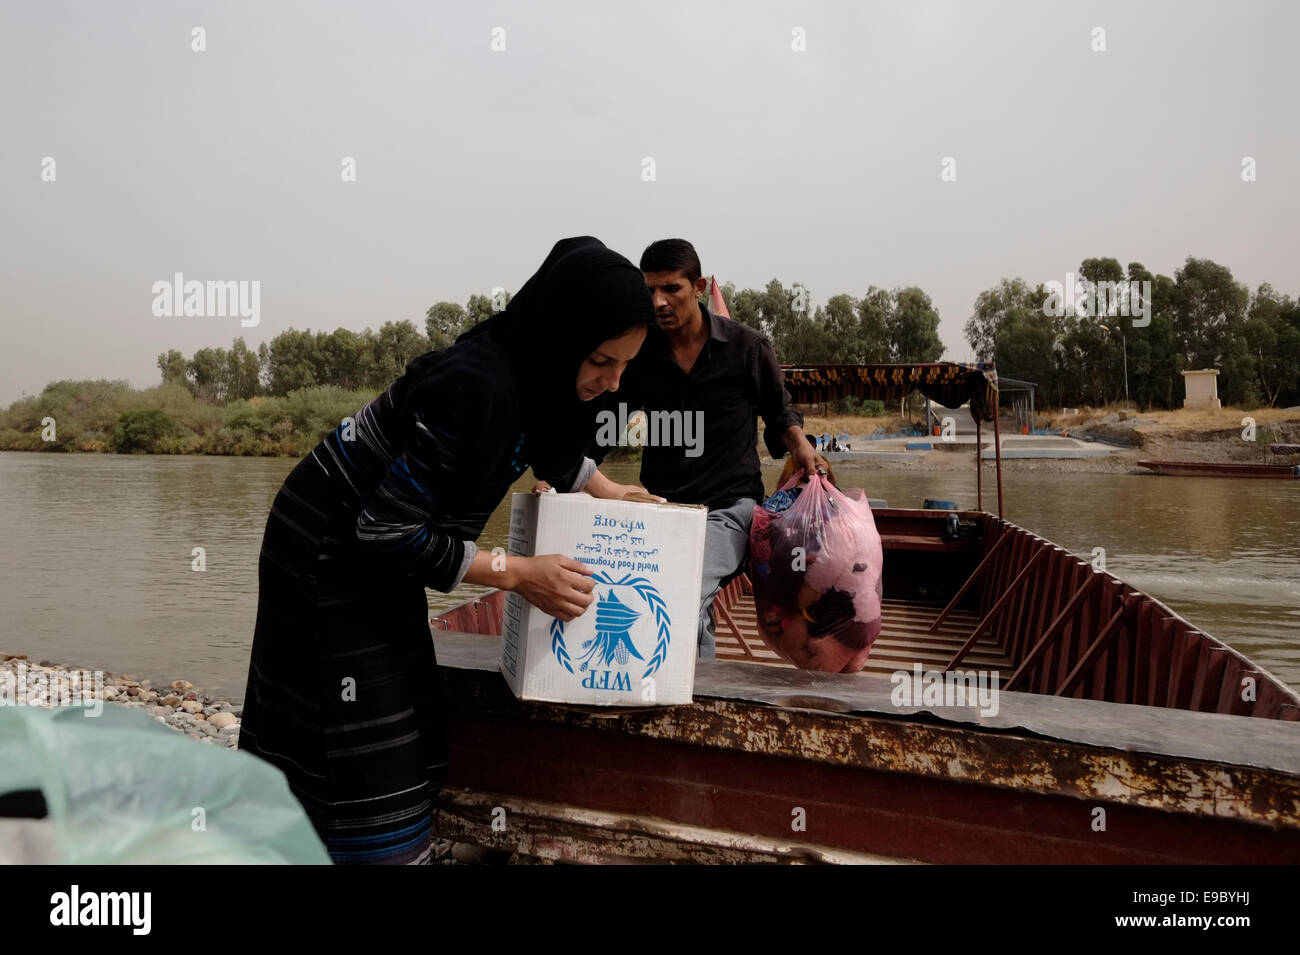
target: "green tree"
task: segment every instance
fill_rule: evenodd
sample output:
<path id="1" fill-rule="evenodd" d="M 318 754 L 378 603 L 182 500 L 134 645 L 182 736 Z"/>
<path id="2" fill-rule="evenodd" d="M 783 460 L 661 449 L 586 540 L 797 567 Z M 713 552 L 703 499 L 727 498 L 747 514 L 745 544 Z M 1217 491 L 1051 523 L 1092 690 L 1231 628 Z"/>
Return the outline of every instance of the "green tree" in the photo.
<path id="1" fill-rule="evenodd" d="M 374 353 L 375 370 L 385 387 L 403 374 L 408 363 L 429 350 L 429 340 L 409 321 L 404 320 L 399 322 L 386 322 L 376 333 L 374 341 Z"/>
<path id="2" fill-rule="evenodd" d="M 919 288 L 909 287 L 893 292 L 894 309 L 889 331 L 893 362 L 907 363 L 936 361 L 943 353 L 943 343 L 937 334 L 940 318 L 929 297 Z"/>
<path id="3" fill-rule="evenodd" d="M 270 342 L 265 366 L 268 382 L 268 393 L 282 397 L 292 391 L 318 384 L 317 372 L 320 364 L 316 339 L 309 330 L 300 331 L 290 328 L 278 335 Z"/>
<path id="4" fill-rule="evenodd" d="M 860 363 L 887 363 L 891 361 L 892 352 L 891 339 L 895 301 L 890 292 L 872 285 L 858 304 L 858 324 L 856 356 Z"/>
<path id="5" fill-rule="evenodd" d="M 997 286 L 980 293 L 976 300 L 973 312 L 965 324 L 964 330 L 967 340 L 981 362 L 994 358 L 997 337 L 1002 324 L 1010 319 L 1025 317 L 1028 312 L 1041 311 L 1045 298 L 1045 291 L 1032 289 L 1021 279 L 1009 279 L 1003 278 Z"/>
<path id="6" fill-rule="evenodd" d="M 1119 319 L 1126 334 L 1131 397 L 1137 407 L 1170 407 L 1173 391 L 1173 356 L 1171 328 L 1164 299 L 1164 290 L 1169 279 L 1151 274 L 1141 263 L 1131 262 L 1127 268 L 1127 278 L 1132 283 L 1151 283 L 1150 301 L 1146 303 L 1148 325 L 1135 327 L 1136 313 Z"/>
<path id="7" fill-rule="evenodd" d="M 787 356 L 795 354 L 800 348 L 798 341 L 800 332 L 807 332 L 808 326 L 797 321 L 804 314 L 795 310 L 796 289 L 784 287 L 778 279 L 772 279 L 760 293 L 761 327 L 772 343 L 778 355 Z M 797 360 L 786 356 L 787 361 Z"/>
<path id="8" fill-rule="evenodd" d="M 1119 304 L 1111 297 L 1112 287 L 1109 283 L 1119 283 L 1125 280 L 1124 269 L 1115 257 L 1097 257 L 1083 260 L 1079 268 L 1080 277 L 1089 284 L 1094 301 L 1093 309 L 1095 314 L 1080 320 L 1097 326 L 1101 334 L 1094 339 L 1096 347 L 1096 372 L 1100 375 L 1103 394 L 1119 397 L 1124 394 L 1124 373 L 1125 351 L 1130 331 L 1131 317 L 1121 316 Z"/>
<path id="9" fill-rule="evenodd" d="M 1079 268 L 1080 277 L 1092 284 L 1103 282 L 1119 282 L 1125 280 L 1125 273 L 1118 260 L 1112 257 L 1106 258 L 1097 257 L 1083 260 Z"/>
<path id="10" fill-rule="evenodd" d="M 111 443 L 114 450 L 120 453 L 133 453 L 137 452 L 152 453 L 158 450 L 165 439 L 177 436 L 181 430 L 179 425 L 164 411 L 157 409 L 125 411 L 118 419 L 113 428 Z"/>
<path id="11" fill-rule="evenodd" d="M 467 301 L 465 308 L 465 319 L 462 331 L 472 327 L 496 314 L 500 310 L 495 308 L 491 297 L 474 293 Z M 507 291 L 504 296 L 503 307 L 508 304 L 511 297 Z"/>
<path id="12" fill-rule="evenodd" d="M 460 304 L 442 301 L 427 309 L 425 329 L 431 350 L 440 350 L 448 348 L 467 326 L 467 312 Z"/>
<path id="13" fill-rule="evenodd" d="M 223 349 L 207 347 L 196 351 L 188 364 L 188 370 L 195 395 L 205 402 L 222 402 L 226 396 L 228 368 L 227 356 Z"/>
<path id="14" fill-rule="evenodd" d="M 736 321 L 763 332 L 760 293 L 747 288 L 734 293 L 732 298 L 726 300 L 732 318 Z"/>
<path id="15" fill-rule="evenodd" d="M 188 365 L 181 351 L 175 350 L 171 350 L 160 354 L 157 359 L 157 365 L 161 373 L 163 384 L 175 382 L 189 386 L 188 373 Z"/>
<path id="16" fill-rule="evenodd" d="M 1060 348 L 1057 358 L 1061 376 L 1054 393 L 1062 404 L 1081 404 L 1104 405 L 1112 392 L 1108 392 L 1107 349 L 1106 333 L 1095 319 L 1075 315 L 1068 312 L 1059 320 L 1058 337 Z M 1000 369 L 1005 367 L 999 362 Z"/>
<path id="17" fill-rule="evenodd" d="M 859 339 L 858 303 L 852 296 L 842 293 L 831 297 L 823 309 L 818 309 L 819 320 L 824 324 L 825 332 L 832 351 L 832 356 L 829 361 L 844 363 L 858 363 L 861 346 Z"/>
<path id="18" fill-rule="evenodd" d="M 332 385 L 349 390 L 364 387 L 373 376 L 372 372 L 374 365 L 373 344 L 367 334 L 360 334 L 341 327 L 330 333 L 317 332 L 316 343 L 316 370 L 314 377 L 318 384 Z"/>
<path id="19" fill-rule="evenodd" d="M 838 349 L 826 326 L 823 309 L 818 308 L 812 317 L 798 312 L 786 321 L 782 334 L 782 343 L 777 349 L 778 356 L 787 363 L 800 364 L 819 364 L 832 363 L 839 360 Z"/>
<path id="20" fill-rule="evenodd" d="M 1252 360 L 1256 376 L 1256 389 L 1264 402 L 1274 407 L 1281 396 L 1292 391 L 1300 380 L 1300 326 L 1293 320 L 1300 310 L 1290 298 L 1278 296 L 1269 283 L 1262 284 L 1252 298 L 1242 330 L 1243 340 Z"/>
<path id="21" fill-rule="evenodd" d="M 1185 367 L 1179 350 L 1174 305 L 1174 280 L 1166 275 L 1152 275 L 1143 268 L 1130 264 L 1130 277 L 1152 281 L 1150 323 L 1147 327 L 1134 329 L 1132 338 L 1137 344 L 1138 362 L 1135 383 L 1135 394 L 1144 405 L 1152 404 L 1164 408 L 1180 407 L 1183 393 L 1183 380 L 1180 372 Z M 1148 352 L 1142 353 L 1144 345 Z"/>
<path id="22" fill-rule="evenodd" d="M 1279 378 L 1283 383 L 1276 402 L 1285 406 L 1300 405 L 1300 299 L 1284 297 L 1277 319 L 1278 354 L 1284 359 L 1284 365 L 1279 371 Z"/>
<path id="23" fill-rule="evenodd" d="M 226 364 L 225 375 L 225 400 L 236 400 L 254 397 L 260 392 L 260 362 L 258 354 L 249 349 L 242 338 L 236 338 L 232 343 L 231 349 L 225 353 Z"/>
<path id="24" fill-rule="evenodd" d="M 995 357 L 999 373 L 1037 383 L 1041 393 L 1060 395 L 1060 378 L 1057 367 L 1057 332 L 1053 317 L 1038 311 L 1017 309 L 1012 311 L 999 327 Z"/>
<path id="25" fill-rule="evenodd" d="M 1175 327 L 1181 354 L 1188 368 L 1220 368 L 1219 391 L 1225 404 L 1240 404 L 1249 399 L 1255 372 L 1248 348 L 1240 334 L 1249 295 L 1246 287 L 1236 282 L 1228 268 L 1207 259 L 1198 259 L 1189 256 L 1183 267 L 1175 273 L 1174 304 Z"/>

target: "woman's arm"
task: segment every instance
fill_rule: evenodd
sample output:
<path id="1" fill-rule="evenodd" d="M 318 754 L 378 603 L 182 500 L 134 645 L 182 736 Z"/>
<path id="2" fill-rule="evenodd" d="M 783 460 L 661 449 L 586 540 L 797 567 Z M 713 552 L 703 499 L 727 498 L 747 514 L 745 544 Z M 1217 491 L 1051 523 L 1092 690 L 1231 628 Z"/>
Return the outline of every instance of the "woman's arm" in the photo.
<path id="1" fill-rule="evenodd" d="M 625 485 L 614 482 L 597 469 L 582 489 L 594 497 L 604 499 L 624 500 L 632 502 L 655 503 L 665 503 L 666 499 L 660 496 L 650 494 L 645 488 L 634 485 Z M 545 493 L 553 488 L 546 480 L 538 480 L 532 489 L 534 494 Z"/>
<path id="2" fill-rule="evenodd" d="M 393 455 L 387 473 L 362 499 L 355 526 L 355 539 L 359 554 L 370 566 L 414 575 L 428 587 L 448 593 L 457 586 L 476 555 L 476 545 L 444 526 L 446 516 L 458 513 L 475 484 L 484 455 L 505 446 L 508 414 L 497 414 L 498 395 L 489 372 L 469 361 L 442 365 L 417 384 L 410 383 L 403 400 L 407 407 L 394 409 L 393 416 L 409 415 L 409 430 L 400 446 L 381 430 L 379 420 L 363 412 L 357 419 L 356 448 L 379 448 Z M 348 443 L 334 442 L 330 449 L 347 473 L 353 473 Z"/>
<path id="3" fill-rule="evenodd" d="M 586 484 L 585 490 L 594 497 L 606 499 L 665 502 L 665 498 L 650 494 L 641 486 L 621 484 L 613 481 L 597 469 Z"/>

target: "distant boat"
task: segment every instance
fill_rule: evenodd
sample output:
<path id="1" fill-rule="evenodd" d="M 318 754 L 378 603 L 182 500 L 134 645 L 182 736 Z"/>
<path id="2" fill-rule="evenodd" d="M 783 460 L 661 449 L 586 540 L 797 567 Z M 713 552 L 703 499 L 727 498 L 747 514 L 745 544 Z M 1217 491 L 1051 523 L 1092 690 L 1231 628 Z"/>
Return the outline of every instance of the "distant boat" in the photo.
<path id="1" fill-rule="evenodd" d="M 1149 469 L 1160 475 L 1178 476 L 1286 479 L 1300 477 L 1300 466 L 1284 465 L 1271 465 L 1139 460 L 1138 465 Z"/>

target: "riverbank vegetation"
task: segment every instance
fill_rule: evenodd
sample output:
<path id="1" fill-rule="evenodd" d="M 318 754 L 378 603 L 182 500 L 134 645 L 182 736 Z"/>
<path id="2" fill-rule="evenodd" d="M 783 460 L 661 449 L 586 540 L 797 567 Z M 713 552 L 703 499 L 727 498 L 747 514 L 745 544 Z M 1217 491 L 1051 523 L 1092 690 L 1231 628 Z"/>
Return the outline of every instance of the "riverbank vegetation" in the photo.
<path id="1" fill-rule="evenodd" d="M 457 336 L 506 305 L 509 293 L 494 299 L 474 294 L 465 305 L 440 301 L 426 311 L 423 332 L 411 321 L 387 322 L 378 329 L 319 331 L 288 329 L 254 349 L 236 338 L 230 348 L 204 347 L 188 357 L 172 349 L 156 357 L 162 383 L 139 390 L 124 381 L 58 381 L 0 411 L 0 450 L 34 450 L 300 456 L 399 377 L 411 360 L 429 350 L 448 347 Z M 1050 286 L 1006 278 L 977 297 L 964 332 L 979 360 L 996 360 L 1000 376 L 1036 382 L 1038 407 L 1103 406 L 1124 396 L 1126 370 L 1131 407 L 1147 410 L 1177 409 L 1183 398 L 1181 370 L 1219 368 L 1218 391 L 1224 405 L 1242 409 L 1300 404 L 1300 301 L 1263 285 L 1252 294 L 1218 263 L 1189 257 L 1173 278 L 1152 274 L 1137 262 L 1124 269 L 1115 258 L 1087 258 L 1078 269 L 1082 282 L 1151 283 L 1143 315 L 1080 315 L 1075 308 L 1053 309 Z M 809 309 L 809 288 L 772 279 L 763 289 L 720 288 L 732 317 L 767 334 L 783 364 L 933 362 L 943 354 L 938 315 L 925 291 L 911 286 L 890 291 L 872 286 L 860 297 L 840 293 Z M 844 424 L 830 430 L 866 434 L 887 411 L 880 402 L 844 399 L 820 409 Z"/>
<path id="2" fill-rule="evenodd" d="M 1300 405 L 1300 299 L 1279 293 L 1266 282 L 1252 292 L 1234 278 L 1229 268 L 1211 260 L 1189 257 L 1173 277 L 1155 274 L 1136 261 L 1123 268 L 1117 258 L 1085 258 L 1076 275 L 1053 277 L 1061 288 L 1008 277 L 978 295 L 963 329 L 977 361 L 995 361 L 1000 375 L 1037 383 L 1039 405 L 1102 406 L 1124 397 L 1126 372 L 1130 405 L 1143 409 L 1180 408 L 1184 392 L 1181 371 L 1211 368 L 1220 370 L 1218 389 L 1223 404 L 1246 408 Z M 783 363 L 881 363 L 937 360 L 943 349 L 937 334 L 938 319 L 925 292 L 914 287 L 887 292 L 873 286 L 860 298 L 838 294 L 810 313 L 795 308 L 809 291 L 797 283 L 789 288 L 774 280 L 762 291 L 720 287 L 732 317 L 769 334 Z M 1104 282 L 1149 291 L 1148 298 L 1100 303 L 1096 291 Z"/>
<path id="3" fill-rule="evenodd" d="M 1090 283 L 1113 282 L 1150 283 L 1150 298 L 1142 315 L 1078 315 L 1066 310 L 1054 317 L 1053 292 L 1044 285 L 1031 286 L 1021 279 L 1005 279 L 979 296 L 965 327 L 966 337 L 980 360 L 995 359 L 1000 375 L 1036 382 L 1038 403 L 1063 407 L 1083 405 L 1102 406 L 1128 396 L 1129 406 L 1143 410 L 1180 409 L 1185 392 L 1182 370 L 1219 369 L 1217 388 L 1221 403 L 1243 409 L 1300 405 L 1300 300 L 1278 293 L 1266 282 L 1252 293 L 1226 267 L 1209 260 L 1189 257 L 1173 277 L 1152 274 L 1137 262 L 1122 268 L 1115 258 L 1086 259 L 1079 268 L 1079 277 Z"/>
<path id="4" fill-rule="evenodd" d="M 303 456 L 322 438 L 377 394 L 368 390 L 321 386 L 298 389 L 285 396 L 260 395 L 219 404 L 202 399 L 182 385 L 174 382 L 143 390 L 132 389 L 127 381 L 55 381 L 38 396 L 22 400 L 0 413 L 0 449 L 175 454 L 188 453 L 259 456 Z"/>
<path id="5" fill-rule="evenodd" d="M 1085 258 L 1075 276 L 1054 276 L 1060 288 L 1008 277 L 978 295 L 963 331 L 978 361 L 996 361 L 999 375 L 1037 383 L 1038 404 L 1062 407 L 1085 405 L 1102 406 L 1124 397 L 1126 373 L 1130 406 L 1143 409 L 1177 409 L 1184 396 L 1182 370 L 1219 369 L 1218 393 L 1223 403 L 1244 409 L 1300 405 L 1300 299 L 1279 293 L 1266 282 L 1253 292 L 1235 280 L 1229 268 L 1210 260 L 1189 257 L 1173 277 L 1154 274 L 1135 261 L 1122 268 L 1117 258 Z M 762 292 L 720 287 L 732 316 L 769 334 L 783 363 L 881 363 L 937 360 L 943 349 L 937 335 L 938 317 L 924 292 L 914 288 L 886 292 L 873 286 L 860 298 L 838 294 L 809 314 L 793 307 L 808 290 L 773 280 Z M 1101 282 L 1149 291 L 1148 298 L 1099 302 Z"/>

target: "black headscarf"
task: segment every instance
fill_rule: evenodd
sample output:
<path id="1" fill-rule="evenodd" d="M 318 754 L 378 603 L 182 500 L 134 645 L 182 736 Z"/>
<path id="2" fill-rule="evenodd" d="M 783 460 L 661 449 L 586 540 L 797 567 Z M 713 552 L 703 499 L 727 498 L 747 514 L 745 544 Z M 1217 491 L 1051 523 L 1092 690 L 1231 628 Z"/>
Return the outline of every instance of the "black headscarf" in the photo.
<path id="1" fill-rule="evenodd" d="M 582 402 L 575 393 L 579 368 L 596 347 L 636 326 L 654 326 L 654 308 L 641 270 L 592 236 L 565 238 L 556 243 L 539 269 L 510 300 L 506 308 L 458 337 L 457 344 L 489 335 L 505 354 L 511 367 L 501 370 L 514 376 L 518 388 L 525 432 L 535 460 L 540 453 L 567 455 L 590 439 L 594 418 L 594 402 Z M 422 359 L 415 360 L 407 371 L 417 371 Z"/>

